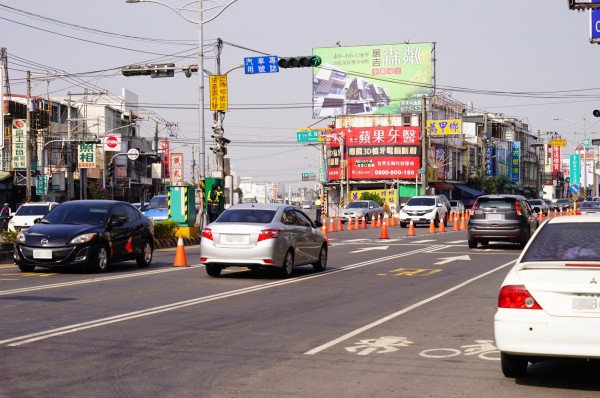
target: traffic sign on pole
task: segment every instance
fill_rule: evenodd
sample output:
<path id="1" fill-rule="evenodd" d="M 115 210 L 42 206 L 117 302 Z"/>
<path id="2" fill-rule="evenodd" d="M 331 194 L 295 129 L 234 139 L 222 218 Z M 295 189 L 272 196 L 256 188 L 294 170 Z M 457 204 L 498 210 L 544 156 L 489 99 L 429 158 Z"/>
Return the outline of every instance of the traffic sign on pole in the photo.
<path id="1" fill-rule="evenodd" d="M 600 9 L 590 9 L 590 43 L 600 43 Z"/>
<path id="2" fill-rule="evenodd" d="M 254 74 L 275 73 L 279 72 L 279 68 L 278 64 L 279 60 L 278 56 L 265 56 L 261 57 L 248 57 L 244 58 L 244 64 L 245 74 Z"/>

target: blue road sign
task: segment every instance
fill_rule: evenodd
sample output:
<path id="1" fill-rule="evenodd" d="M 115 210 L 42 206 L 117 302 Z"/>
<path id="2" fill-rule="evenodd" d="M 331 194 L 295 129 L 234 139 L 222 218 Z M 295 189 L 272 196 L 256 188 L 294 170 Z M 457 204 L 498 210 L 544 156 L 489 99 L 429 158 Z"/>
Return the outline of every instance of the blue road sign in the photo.
<path id="1" fill-rule="evenodd" d="M 579 186 L 577 185 L 572 185 L 570 189 L 571 194 L 577 194 L 579 191 Z"/>
<path id="2" fill-rule="evenodd" d="M 590 43 L 600 43 L 600 9 L 590 9 Z"/>
<path id="3" fill-rule="evenodd" d="M 263 56 L 259 57 L 248 57 L 244 58 L 244 64 L 245 74 L 255 74 L 274 73 L 279 72 L 278 60 L 278 56 Z"/>

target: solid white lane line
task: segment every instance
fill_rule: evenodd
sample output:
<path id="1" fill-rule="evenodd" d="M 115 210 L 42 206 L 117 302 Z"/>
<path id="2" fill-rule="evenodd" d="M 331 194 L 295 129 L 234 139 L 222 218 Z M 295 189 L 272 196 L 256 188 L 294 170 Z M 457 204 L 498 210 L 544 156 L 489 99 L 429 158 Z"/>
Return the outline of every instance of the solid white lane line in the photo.
<path id="1" fill-rule="evenodd" d="M 496 268 L 465 281 L 453 287 L 405 308 L 355 330 L 348 333 L 338 338 L 308 351 L 303 354 L 305 355 L 314 355 L 364 332 L 421 306 L 444 296 L 473 282 L 479 279 L 496 272 L 506 267 L 514 264 L 516 260 L 513 260 Z"/>

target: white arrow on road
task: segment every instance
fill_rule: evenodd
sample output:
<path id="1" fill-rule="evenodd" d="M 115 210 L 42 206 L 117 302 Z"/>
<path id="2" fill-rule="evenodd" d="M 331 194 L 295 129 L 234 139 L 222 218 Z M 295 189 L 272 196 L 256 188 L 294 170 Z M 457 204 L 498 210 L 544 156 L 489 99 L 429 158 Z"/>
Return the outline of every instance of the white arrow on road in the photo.
<path id="1" fill-rule="evenodd" d="M 441 258 L 439 259 L 443 260 L 433 264 L 437 265 L 445 264 L 447 263 L 458 260 L 469 261 L 471 260 L 469 256 L 470 255 L 460 255 L 462 256 L 458 256 Z"/>
<path id="2" fill-rule="evenodd" d="M 373 250 L 387 250 L 389 246 L 375 246 L 377 247 L 362 248 L 354 251 L 348 252 L 351 253 L 356 253 Z"/>

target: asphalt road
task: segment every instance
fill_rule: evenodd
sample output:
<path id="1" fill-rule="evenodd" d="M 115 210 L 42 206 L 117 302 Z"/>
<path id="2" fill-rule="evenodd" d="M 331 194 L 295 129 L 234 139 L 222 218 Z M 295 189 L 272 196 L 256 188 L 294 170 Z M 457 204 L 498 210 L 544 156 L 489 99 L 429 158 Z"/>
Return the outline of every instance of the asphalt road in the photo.
<path id="1" fill-rule="evenodd" d="M 415 237 L 407 237 L 407 229 L 388 228 L 389 239 L 380 239 L 381 229 L 371 229 L 331 233 L 327 272 L 315 273 L 310 266 L 298 268 L 292 278 L 282 281 L 277 273 L 227 269 L 220 278 L 210 278 L 199 263 L 199 246 L 185 247 L 189 267 L 173 267 L 174 249 L 157 251 L 151 268 L 138 268 L 134 262 L 117 264 L 106 274 L 90 274 L 74 270 L 57 272 L 39 269 L 31 273 L 22 273 L 12 264 L 0 265 L 0 396 L 5 397 L 270 397 L 522 397 L 593 397 L 600 391 L 599 366 L 582 362 L 558 361 L 532 365 L 527 379 L 504 379 L 494 344 L 493 323 L 498 287 L 520 250 L 511 244 L 490 244 L 489 248 L 468 249 L 464 230 L 429 235 L 426 227 L 417 227 Z"/>

